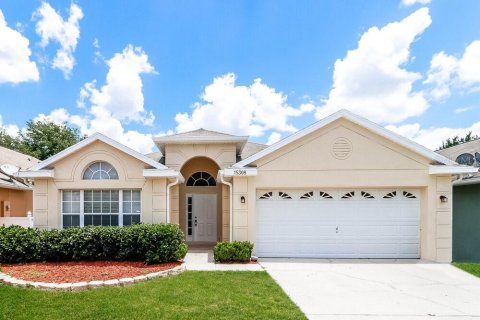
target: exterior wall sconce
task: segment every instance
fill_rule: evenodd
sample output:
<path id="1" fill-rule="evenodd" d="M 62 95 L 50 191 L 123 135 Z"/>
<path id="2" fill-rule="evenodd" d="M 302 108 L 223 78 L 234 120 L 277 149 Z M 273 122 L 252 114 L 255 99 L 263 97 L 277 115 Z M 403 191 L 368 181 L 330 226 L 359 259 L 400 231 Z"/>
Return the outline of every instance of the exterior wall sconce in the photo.
<path id="1" fill-rule="evenodd" d="M 246 203 L 246 198 L 243 196 L 241 196 L 240 201 L 243 205 L 244 204 Z"/>
<path id="2" fill-rule="evenodd" d="M 447 203 L 448 202 L 448 198 L 444 195 L 441 195 L 440 198 L 441 203 Z"/>

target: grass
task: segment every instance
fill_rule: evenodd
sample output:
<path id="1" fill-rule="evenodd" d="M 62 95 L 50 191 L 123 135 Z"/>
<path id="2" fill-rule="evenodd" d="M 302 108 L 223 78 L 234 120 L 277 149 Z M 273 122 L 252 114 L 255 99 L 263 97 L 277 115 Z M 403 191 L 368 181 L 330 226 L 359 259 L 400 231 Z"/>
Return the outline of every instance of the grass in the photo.
<path id="1" fill-rule="evenodd" d="M 78 292 L 52 292 L 26 288 L 16 288 L 0 284 L 0 319 L 141 319 L 307 319 L 266 272 L 201 272 L 187 271 L 177 276 L 157 279 L 125 287 L 107 288 Z"/>
<path id="2" fill-rule="evenodd" d="M 453 265 L 469 273 L 478 277 L 480 277 L 480 263 L 465 263 L 455 262 L 457 263 L 453 263 Z"/>

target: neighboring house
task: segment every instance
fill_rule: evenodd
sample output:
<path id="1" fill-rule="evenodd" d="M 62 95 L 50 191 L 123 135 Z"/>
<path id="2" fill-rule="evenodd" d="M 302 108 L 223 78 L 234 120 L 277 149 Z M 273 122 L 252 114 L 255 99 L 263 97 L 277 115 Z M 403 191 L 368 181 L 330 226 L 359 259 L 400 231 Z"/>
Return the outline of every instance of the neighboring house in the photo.
<path id="1" fill-rule="evenodd" d="M 35 225 L 40 228 L 55 228 L 92 225 L 127 225 L 138 222 L 151 223 L 169 222 L 179 224 L 189 243 L 211 243 L 221 240 L 249 240 L 255 244 L 254 253 L 262 257 L 388 258 L 421 258 L 443 262 L 451 261 L 452 246 L 451 201 L 452 193 L 451 174 L 473 171 L 351 112 L 342 110 L 268 147 L 248 142 L 248 137 L 201 130 L 153 138 L 161 153 L 144 156 L 100 134 L 95 134 L 26 171 L 20 172 L 20 176 L 35 179 L 34 198 Z"/>
<path id="2" fill-rule="evenodd" d="M 27 213 L 32 211 L 33 187 L 29 182 L 22 178 L 14 177 L 14 173 L 19 170 L 25 170 L 40 162 L 38 159 L 0 146 L 0 225 L 5 224 L 9 224 L 9 222 L 21 221 L 13 218 L 27 217 Z"/>
<path id="3" fill-rule="evenodd" d="M 457 176 L 453 184 L 453 261 L 465 261 L 480 262 L 480 172 Z M 469 142 L 438 151 L 438 153 L 450 159 L 466 165 L 469 165 L 478 170 L 480 167 L 480 139 Z"/>

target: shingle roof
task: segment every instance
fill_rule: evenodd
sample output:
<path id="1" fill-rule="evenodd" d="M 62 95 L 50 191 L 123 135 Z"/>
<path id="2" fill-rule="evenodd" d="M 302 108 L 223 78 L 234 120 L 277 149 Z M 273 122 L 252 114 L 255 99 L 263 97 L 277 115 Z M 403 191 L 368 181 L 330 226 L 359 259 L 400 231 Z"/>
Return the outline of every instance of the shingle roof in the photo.
<path id="1" fill-rule="evenodd" d="M 438 153 L 451 160 L 456 161 L 456 158 L 460 155 L 466 153 L 472 154 L 474 157 L 476 153 L 480 153 L 480 139 L 472 141 L 444 149 L 436 151 Z M 474 174 L 470 174 L 467 176 L 462 176 L 461 180 L 457 180 L 453 185 L 474 184 L 480 184 L 480 173 L 476 173 Z M 476 160 L 473 165 L 475 167 L 480 167 L 480 161 Z"/>
<path id="2" fill-rule="evenodd" d="M 22 170 L 27 169 L 41 161 L 31 156 L 20 153 L 0 146 L 0 165 L 5 164 L 9 164 L 14 165 L 18 167 Z M 30 189 L 31 185 L 24 180 L 20 178 L 13 178 L 0 170 L 0 187 L 4 188 L 19 189 Z"/>
<path id="3" fill-rule="evenodd" d="M 451 160 L 455 161 L 457 157 L 461 154 L 465 153 L 469 153 L 473 155 L 475 155 L 476 152 L 480 153 L 480 139 L 460 144 L 446 149 L 439 150 L 436 152 L 442 155 Z"/>
<path id="4" fill-rule="evenodd" d="M 247 142 L 244 147 L 241 154 L 241 159 L 244 159 L 268 147 L 268 145 L 258 143 L 248 142 Z"/>
<path id="5" fill-rule="evenodd" d="M 238 136 L 220 132 L 208 130 L 202 128 L 192 131 L 186 132 L 163 136 L 155 137 L 153 139 L 160 151 L 160 152 L 164 153 L 165 145 L 168 144 L 199 144 L 222 143 L 235 143 L 236 145 L 237 153 L 241 153 L 244 146 L 248 139 L 248 136 Z"/>

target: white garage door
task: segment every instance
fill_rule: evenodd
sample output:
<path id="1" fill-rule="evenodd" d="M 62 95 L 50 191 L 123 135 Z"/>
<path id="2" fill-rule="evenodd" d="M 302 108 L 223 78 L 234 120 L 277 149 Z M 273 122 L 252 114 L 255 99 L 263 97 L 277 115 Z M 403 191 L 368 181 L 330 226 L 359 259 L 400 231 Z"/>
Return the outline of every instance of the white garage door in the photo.
<path id="1" fill-rule="evenodd" d="M 419 258 L 419 224 L 420 210 L 419 191 L 402 189 L 358 190 L 258 190 L 257 195 L 256 214 L 257 230 L 255 246 L 258 257 L 307 257 L 330 258 Z"/>

